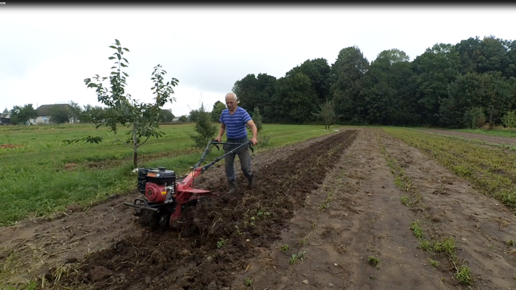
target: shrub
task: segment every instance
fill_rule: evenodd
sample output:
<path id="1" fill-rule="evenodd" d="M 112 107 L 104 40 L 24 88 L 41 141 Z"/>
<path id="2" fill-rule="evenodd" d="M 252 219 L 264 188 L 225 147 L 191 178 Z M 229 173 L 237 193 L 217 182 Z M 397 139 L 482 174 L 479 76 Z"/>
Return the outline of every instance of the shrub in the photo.
<path id="1" fill-rule="evenodd" d="M 483 108 L 479 107 L 474 107 L 465 112 L 463 120 L 464 123 L 467 128 L 478 128 L 482 127 L 485 123 L 486 121 L 486 117 Z"/>
<path id="2" fill-rule="evenodd" d="M 203 104 L 201 104 L 201 108 L 198 111 L 196 120 L 195 130 L 196 134 L 190 134 L 191 139 L 195 142 L 194 146 L 198 148 L 204 148 L 208 143 L 214 136 L 217 131 L 216 126 L 212 125 L 211 118 L 211 113 L 205 111 Z"/>
<path id="3" fill-rule="evenodd" d="M 515 128 L 516 126 L 516 113 L 513 111 L 508 111 L 501 119 L 503 125 L 508 128 Z"/>

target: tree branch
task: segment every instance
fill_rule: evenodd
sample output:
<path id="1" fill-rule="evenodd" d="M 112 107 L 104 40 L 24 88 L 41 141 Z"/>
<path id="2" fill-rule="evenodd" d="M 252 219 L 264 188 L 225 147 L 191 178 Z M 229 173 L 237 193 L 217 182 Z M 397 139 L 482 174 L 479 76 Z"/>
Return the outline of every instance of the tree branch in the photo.
<path id="1" fill-rule="evenodd" d="M 132 149 L 134 149 L 132 145 L 130 145 L 118 138 L 119 137 L 115 134 L 116 139 L 126 145 Z"/>
<path id="2" fill-rule="evenodd" d="M 149 136 L 148 135 L 147 139 L 144 140 L 141 144 L 137 145 L 137 149 L 138 148 L 144 144 L 145 144 L 145 142 L 151 137 Z"/>

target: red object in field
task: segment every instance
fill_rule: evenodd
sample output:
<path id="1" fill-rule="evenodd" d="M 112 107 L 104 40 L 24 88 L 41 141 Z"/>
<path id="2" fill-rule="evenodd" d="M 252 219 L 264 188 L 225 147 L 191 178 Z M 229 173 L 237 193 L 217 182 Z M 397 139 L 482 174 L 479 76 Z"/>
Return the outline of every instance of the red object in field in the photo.
<path id="1" fill-rule="evenodd" d="M 138 168 L 138 181 L 137 186 L 140 193 L 144 194 L 145 198 L 136 198 L 133 203 L 124 203 L 124 205 L 130 206 L 136 208 L 135 215 L 138 216 L 141 224 L 153 228 L 160 226 L 173 225 L 181 216 L 183 210 L 187 207 L 198 205 L 203 200 L 219 196 L 207 190 L 194 188 L 194 180 L 207 169 L 220 160 L 242 148 L 248 145 L 252 152 L 251 142 L 243 143 L 223 143 L 212 139 L 208 144 L 200 160 L 193 167 L 193 171 L 189 174 L 181 181 L 177 183 L 175 172 L 164 167 L 152 168 Z M 236 147 L 202 167 L 200 165 L 209 152 L 210 145 L 213 145 L 218 148 L 217 144 L 227 144 L 236 146 Z"/>
<path id="2" fill-rule="evenodd" d="M 199 167 L 193 170 L 183 181 L 176 184 L 176 192 L 174 195 L 174 199 L 177 203 L 174 213 L 170 217 L 170 223 L 179 219 L 181 215 L 182 205 L 188 202 L 204 197 L 212 197 L 216 196 L 216 195 L 207 190 L 197 189 L 192 187 L 195 178 L 199 176 L 204 169 Z"/>
<path id="3" fill-rule="evenodd" d="M 154 183 L 148 182 L 145 186 L 145 195 L 147 199 L 148 200 L 152 202 L 164 202 L 166 198 L 166 189 L 165 185 L 159 185 Z"/>

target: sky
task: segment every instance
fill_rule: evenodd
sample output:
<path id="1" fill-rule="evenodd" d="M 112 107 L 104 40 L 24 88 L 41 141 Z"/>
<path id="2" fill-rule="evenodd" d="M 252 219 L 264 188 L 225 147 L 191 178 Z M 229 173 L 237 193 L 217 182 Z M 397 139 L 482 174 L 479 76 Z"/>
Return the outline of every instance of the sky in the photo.
<path id="1" fill-rule="evenodd" d="M 0 111 L 32 103 L 35 109 L 40 105 L 76 102 L 80 105 L 103 106 L 98 100 L 94 89 L 85 87 L 84 79 L 97 75 L 108 77 L 114 62 L 108 59 L 115 51 L 108 47 L 118 41 L 131 52 L 124 54 L 129 62 L 126 91 L 134 100 L 153 102 L 151 75 L 155 66 L 160 64 L 167 73 L 164 80 L 179 79 L 179 84 L 174 89 L 175 101 L 164 106 L 177 116 L 186 115 L 203 104 L 209 112 L 217 101 L 224 102 L 225 95 L 233 89 L 234 83 L 249 74 L 265 73 L 277 78 L 284 77 L 287 72 L 307 60 L 325 58 L 331 66 L 342 49 L 356 45 L 369 62 L 374 61 L 379 53 L 385 50 L 396 48 L 407 53 L 411 61 L 438 42 L 454 44 L 471 37 L 483 37 L 493 35 L 497 38 L 515 40 L 514 21 L 516 17 L 516 5 L 457 5 L 453 6 L 395 5 L 275 5 L 172 5 L 50 6 L 10 6 L 7 0 L 5 5 L 0 5 Z"/>

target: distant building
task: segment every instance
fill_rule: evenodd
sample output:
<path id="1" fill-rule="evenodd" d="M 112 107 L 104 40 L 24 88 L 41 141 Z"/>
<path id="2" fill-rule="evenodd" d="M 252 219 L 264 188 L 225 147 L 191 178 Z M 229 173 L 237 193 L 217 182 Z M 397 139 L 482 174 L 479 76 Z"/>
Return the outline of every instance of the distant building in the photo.
<path id="1" fill-rule="evenodd" d="M 63 109 L 72 111 L 70 110 L 74 109 L 68 104 L 54 104 L 52 105 L 42 105 L 36 109 L 37 115 L 36 119 L 32 119 L 31 118 L 30 123 L 35 124 L 50 124 L 51 120 L 51 113 L 53 109 L 57 107 L 61 107 Z M 72 118 L 71 117 L 69 123 L 74 123 L 79 121 Z"/>
<path id="2" fill-rule="evenodd" d="M 0 114 L 0 125 L 5 125 L 10 124 L 10 113 L 2 114 L 4 113 Z"/>

